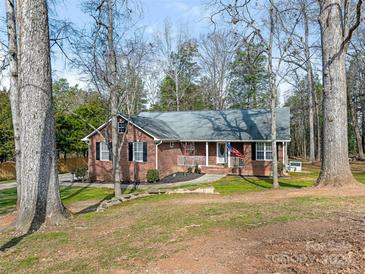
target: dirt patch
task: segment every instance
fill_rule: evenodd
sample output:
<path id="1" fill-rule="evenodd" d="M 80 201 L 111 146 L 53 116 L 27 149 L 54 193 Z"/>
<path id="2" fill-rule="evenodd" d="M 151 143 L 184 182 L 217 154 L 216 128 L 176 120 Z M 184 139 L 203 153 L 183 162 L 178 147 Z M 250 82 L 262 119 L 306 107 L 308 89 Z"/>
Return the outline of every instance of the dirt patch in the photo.
<path id="1" fill-rule="evenodd" d="M 16 213 L 14 211 L 13 213 L 2 215 L 0 215 L 0 231 L 5 228 L 12 224 L 15 221 L 16 217 Z"/>
<path id="2" fill-rule="evenodd" d="M 216 231 L 208 236 L 198 237 L 186 243 L 186 248 L 171 257 L 157 261 L 146 268 L 145 273 L 282 273 L 361 273 L 365 265 L 364 256 L 365 230 L 364 216 L 353 216 L 349 217 L 339 217 L 335 220 L 309 221 L 269 225 L 255 229 L 239 231 Z"/>

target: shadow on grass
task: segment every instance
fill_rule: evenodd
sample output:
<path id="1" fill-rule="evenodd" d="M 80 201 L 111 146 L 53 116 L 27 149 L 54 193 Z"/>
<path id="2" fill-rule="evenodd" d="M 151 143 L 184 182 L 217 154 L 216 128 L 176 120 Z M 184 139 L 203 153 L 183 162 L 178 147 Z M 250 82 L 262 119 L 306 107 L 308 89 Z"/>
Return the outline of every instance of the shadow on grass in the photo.
<path id="1" fill-rule="evenodd" d="M 110 195 L 106 195 L 103 199 L 96 203 L 85 208 L 78 212 L 74 213 L 75 215 L 79 215 L 92 212 L 95 212 L 99 206 L 100 206 L 102 202 L 112 199 L 114 196 L 114 194 L 108 194 Z"/>
<path id="2" fill-rule="evenodd" d="M 66 200 L 78 195 L 79 194 L 85 190 L 88 189 L 91 183 L 89 183 L 89 184 L 83 187 L 82 187 L 76 191 L 67 196 L 63 197 L 62 196 L 62 200 Z M 72 184 L 68 186 L 67 187 L 60 190 L 60 194 L 64 193 L 65 192 L 66 192 L 73 187 L 73 184 Z"/>
<path id="3" fill-rule="evenodd" d="M 15 237 L 11 239 L 0 247 L 0 252 L 4 252 L 8 249 L 13 247 L 20 243 L 24 238 L 32 234 L 32 232 L 29 232 L 17 237 Z"/>
<path id="4" fill-rule="evenodd" d="M 268 185 L 266 185 L 260 184 L 256 179 L 255 181 L 254 177 L 251 178 L 249 177 L 239 176 L 247 182 L 260 188 L 267 189 L 271 189 L 272 187 L 272 179 L 269 177 L 256 177 L 260 180 L 259 181 L 263 182 Z M 290 183 L 280 181 L 280 177 L 279 179 L 279 183 L 280 187 L 289 188 L 294 188 L 296 189 L 301 188 L 305 188 L 306 186 L 301 185 L 294 183 L 296 182 Z"/>

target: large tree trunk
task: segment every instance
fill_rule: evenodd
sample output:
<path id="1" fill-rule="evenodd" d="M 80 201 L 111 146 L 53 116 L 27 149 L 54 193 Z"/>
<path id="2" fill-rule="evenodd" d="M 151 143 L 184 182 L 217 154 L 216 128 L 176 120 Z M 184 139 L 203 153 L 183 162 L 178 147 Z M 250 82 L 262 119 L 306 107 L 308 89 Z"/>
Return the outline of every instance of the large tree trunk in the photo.
<path id="1" fill-rule="evenodd" d="M 273 180 L 272 185 L 273 188 L 279 188 L 278 175 L 278 165 L 277 156 L 276 123 L 276 114 L 277 92 L 275 76 L 273 71 L 272 54 L 272 49 L 274 34 L 274 8 L 271 3 L 270 10 L 270 35 L 268 51 L 268 66 L 269 82 L 271 94 L 271 117 L 272 125 L 271 130 L 272 152 L 272 176 Z"/>
<path id="2" fill-rule="evenodd" d="M 117 65 L 113 34 L 114 30 L 113 17 L 113 13 L 112 0 L 108 0 L 108 62 L 108 66 L 110 73 L 111 80 L 110 83 L 110 104 L 112 120 L 112 159 L 112 166 L 113 180 L 115 191 L 115 197 L 121 197 L 121 179 L 120 162 L 119 147 L 118 124 L 118 109 L 119 101 L 117 80 Z"/>
<path id="3" fill-rule="evenodd" d="M 19 34 L 19 45 L 18 49 L 19 65 L 19 77 L 18 86 L 20 94 L 20 113 L 22 129 L 20 133 L 20 144 L 22 149 L 21 158 L 21 174 L 20 201 L 16 224 L 17 230 L 21 232 L 30 232 L 38 229 L 44 224 L 58 225 L 65 220 L 67 213 L 61 202 L 59 190 L 59 185 L 57 168 L 52 95 L 52 85 L 47 4 L 47 0 L 25 0 L 17 2 L 17 19 Z"/>
<path id="4" fill-rule="evenodd" d="M 360 159 L 364 160 L 364 153 L 363 148 L 361 135 L 360 128 L 357 118 L 357 114 L 354 106 L 356 103 L 357 102 L 352 102 L 353 93 L 351 88 L 347 88 L 348 100 L 349 112 L 352 126 L 353 126 L 355 134 L 356 141 Z"/>
<path id="5" fill-rule="evenodd" d="M 346 78 L 345 62 L 346 52 L 344 42 L 344 38 L 342 16 L 342 0 L 328 0 L 320 2 L 321 9 L 320 18 L 322 41 L 323 67 L 323 83 L 324 87 L 323 110 L 323 135 L 322 158 L 320 174 L 316 184 L 322 186 L 328 185 L 333 186 L 339 186 L 346 185 L 356 182 L 351 172 L 348 158 L 347 111 Z"/>
<path id="6" fill-rule="evenodd" d="M 11 108 L 14 137 L 15 148 L 16 170 L 17 192 L 17 207 L 19 207 L 20 197 L 21 173 L 21 157 L 20 134 L 20 116 L 19 103 L 20 96 L 18 88 L 18 70 L 17 37 L 15 13 L 15 4 L 14 0 L 7 0 L 7 27 L 8 37 L 9 59 L 10 83 L 10 102 Z"/>
<path id="7" fill-rule="evenodd" d="M 309 148 L 310 146 L 309 153 L 309 161 L 314 163 L 315 159 L 315 150 L 314 117 L 314 84 L 312 66 L 310 58 L 309 41 L 309 25 L 306 4 L 302 2 L 302 11 L 304 19 L 304 27 L 305 33 L 304 49 L 306 64 L 307 75 L 307 79 L 309 98 Z"/>

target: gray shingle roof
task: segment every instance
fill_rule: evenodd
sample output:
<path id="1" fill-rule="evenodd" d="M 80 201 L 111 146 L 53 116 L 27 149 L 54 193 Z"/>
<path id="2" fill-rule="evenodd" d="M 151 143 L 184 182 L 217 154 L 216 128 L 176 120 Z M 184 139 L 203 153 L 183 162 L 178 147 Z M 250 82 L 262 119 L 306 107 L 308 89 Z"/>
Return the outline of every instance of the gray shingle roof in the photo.
<path id="1" fill-rule="evenodd" d="M 237 110 L 215 111 L 194 111 L 172 112 L 143 112 L 132 118 L 133 122 L 157 138 L 162 140 L 166 140 L 199 141 L 210 141 L 225 140 L 229 141 L 250 140 L 271 140 L 271 110 L 254 110 Z M 289 108 L 277 108 L 277 140 L 290 140 L 290 113 Z"/>
<path id="2" fill-rule="evenodd" d="M 173 129 L 169 127 L 169 125 L 163 121 L 158 119 L 154 119 L 149 117 L 137 116 L 133 116 L 130 120 L 141 128 L 152 135 L 156 138 L 160 140 L 179 140 L 179 136 L 175 133 Z"/>

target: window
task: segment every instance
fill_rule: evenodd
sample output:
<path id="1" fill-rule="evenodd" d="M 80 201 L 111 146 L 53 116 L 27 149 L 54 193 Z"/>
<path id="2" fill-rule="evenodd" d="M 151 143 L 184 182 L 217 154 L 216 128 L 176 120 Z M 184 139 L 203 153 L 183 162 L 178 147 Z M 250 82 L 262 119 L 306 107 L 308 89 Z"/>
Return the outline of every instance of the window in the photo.
<path id="1" fill-rule="evenodd" d="M 136 162 L 143 162 L 143 143 L 141 142 L 134 142 L 133 145 L 133 160 Z"/>
<path id="2" fill-rule="evenodd" d="M 129 161 L 140 162 L 146 162 L 147 160 L 147 143 L 145 142 L 130 142 L 128 145 L 129 154 L 128 159 L 129 157 Z"/>
<path id="3" fill-rule="evenodd" d="M 256 160 L 272 160 L 272 144 L 270 143 L 266 143 L 260 142 L 262 143 L 256 143 Z"/>
<path id="4" fill-rule="evenodd" d="M 109 142 L 101 142 L 100 145 L 100 160 L 105 161 L 109 161 L 110 159 L 110 153 Z"/>
<path id="5" fill-rule="evenodd" d="M 118 133 L 122 133 L 126 132 L 127 127 L 127 123 L 124 121 L 120 122 L 118 122 Z"/>

